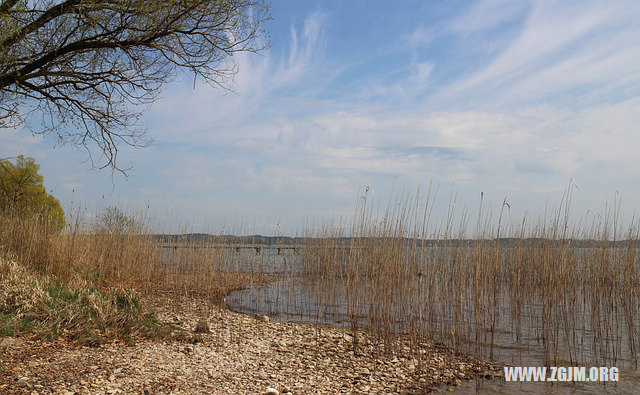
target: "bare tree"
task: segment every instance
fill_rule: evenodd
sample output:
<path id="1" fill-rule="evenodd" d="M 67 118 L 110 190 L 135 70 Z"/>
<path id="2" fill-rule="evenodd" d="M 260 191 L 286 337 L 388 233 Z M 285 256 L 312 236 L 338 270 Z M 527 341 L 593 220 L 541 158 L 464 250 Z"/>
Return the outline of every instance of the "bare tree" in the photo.
<path id="1" fill-rule="evenodd" d="M 36 114 L 42 117 L 42 129 L 31 128 L 35 133 L 56 134 L 59 143 L 71 143 L 86 149 L 92 163 L 122 171 L 117 160 L 119 147 L 123 144 L 139 147 L 148 145 L 144 127 L 140 122 L 140 113 L 157 98 L 163 85 L 175 77 L 180 69 L 213 85 L 228 88 L 236 68 L 232 55 L 244 51 L 259 51 L 267 46 L 264 24 L 270 19 L 269 8 L 264 0 L 65 0 L 0 0 L 0 127 L 13 127 L 24 123 Z M 98 147 L 101 161 L 91 159 L 91 151 Z"/>
<path id="2" fill-rule="evenodd" d="M 95 226 L 95 231 L 99 233 L 117 234 L 118 235 L 135 234 L 144 230 L 144 224 L 140 221 L 138 219 L 135 214 L 128 215 L 122 210 L 115 206 L 109 206 L 104 208 L 102 212 L 97 216 Z"/>

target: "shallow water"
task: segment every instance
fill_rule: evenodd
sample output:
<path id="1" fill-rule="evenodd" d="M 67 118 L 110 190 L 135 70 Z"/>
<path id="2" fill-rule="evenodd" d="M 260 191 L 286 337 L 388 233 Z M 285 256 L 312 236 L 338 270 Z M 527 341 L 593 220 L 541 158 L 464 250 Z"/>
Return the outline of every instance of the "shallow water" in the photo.
<path id="1" fill-rule="evenodd" d="M 280 249 L 276 246 L 260 245 L 258 250 L 252 247 L 244 247 L 237 249 L 233 247 L 203 246 L 195 246 L 195 248 L 183 247 L 161 247 L 161 261 L 167 265 L 181 265 L 186 269 L 199 267 L 213 263 L 214 269 L 235 272 L 244 272 L 294 275 L 299 273 L 301 265 L 299 263 L 299 254 L 291 248 Z"/>

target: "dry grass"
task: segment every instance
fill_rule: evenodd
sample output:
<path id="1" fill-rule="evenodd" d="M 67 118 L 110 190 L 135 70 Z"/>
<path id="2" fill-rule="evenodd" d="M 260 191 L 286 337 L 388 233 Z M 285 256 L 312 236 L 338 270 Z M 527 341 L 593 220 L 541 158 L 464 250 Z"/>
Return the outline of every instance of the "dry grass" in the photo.
<path id="1" fill-rule="evenodd" d="M 117 233 L 95 231 L 91 226 L 77 222 L 67 226 L 67 230 L 61 233 L 55 231 L 45 222 L 37 218 L 25 220 L 0 215 L 0 256 L 11 257 L 28 269 L 67 282 L 79 281 L 92 287 L 130 289 L 147 295 L 157 292 L 202 296 L 220 302 L 221 295 L 256 281 L 264 281 L 266 277 L 258 275 L 257 270 L 237 270 L 228 252 L 233 248 L 218 248 L 211 242 L 190 243 L 188 248 L 163 248 L 160 242 L 142 229 L 131 232 Z"/>
<path id="2" fill-rule="evenodd" d="M 163 332 L 143 302 L 159 294 L 170 297 L 178 302 L 182 296 L 197 297 L 202 301 L 202 316 L 206 315 L 212 304 L 220 304 L 227 293 L 258 281 L 265 281 L 270 277 L 251 271 L 229 270 L 232 264 L 238 265 L 237 259 L 232 263 L 227 249 L 214 248 L 213 242 L 193 243 L 187 248 L 163 248 L 156 238 L 140 229 L 124 232 L 104 232 L 76 222 L 60 233 L 41 218 L 25 219 L 0 214 L 0 257 L 2 261 L 2 321 L 1 334 L 8 335 L 23 332 L 32 332 L 54 338 L 62 334 L 91 343 L 95 339 L 105 339 L 113 336 L 126 338 L 139 335 L 157 335 Z"/>
<path id="3" fill-rule="evenodd" d="M 158 324 L 153 311 L 145 308 L 136 293 L 124 290 L 114 290 L 104 291 L 85 286 L 71 285 L 49 276 L 35 274 L 24 267 L 12 261 L 0 259 L 0 336 L 11 336 L 25 332 L 33 334 L 40 338 L 53 339 L 62 336 L 82 344 L 95 345 L 112 338 L 118 338 L 129 340 L 142 336 L 167 336 L 171 328 Z"/>

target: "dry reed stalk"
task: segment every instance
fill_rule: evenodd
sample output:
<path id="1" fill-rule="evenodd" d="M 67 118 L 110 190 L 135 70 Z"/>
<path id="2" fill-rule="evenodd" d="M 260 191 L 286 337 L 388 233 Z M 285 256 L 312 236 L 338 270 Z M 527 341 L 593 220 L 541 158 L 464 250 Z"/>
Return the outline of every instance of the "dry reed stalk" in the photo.
<path id="1" fill-rule="evenodd" d="M 534 222 L 526 218 L 518 221 L 506 220 L 510 208 L 505 199 L 494 222 L 491 208 L 481 197 L 473 240 L 467 237 L 468 218 L 464 210 L 459 220 L 460 227 L 454 231 L 456 196 L 451 194 L 448 212 L 441 221 L 432 221 L 430 212 L 432 205 L 429 195 L 423 209 L 418 198 L 399 197 L 390 202 L 385 212 L 375 215 L 366 192 L 357 206 L 355 220 L 349 227 L 339 223 L 335 229 L 324 224 L 321 232 L 306 232 L 303 262 L 305 281 L 324 285 L 314 288 L 319 306 L 328 301 L 344 304 L 354 333 L 361 329 L 372 331 L 390 350 L 398 336 L 408 335 L 417 342 L 430 339 L 443 341 L 457 349 L 470 348 L 480 356 L 496 357 L 496 352 L 504 354 L 503 347 L 515 347 L 521 359 L 523 349 L 537 347 L 546 366 L 568 361 L 571 365 L 619 362 L 626 347 L 628 360 L 637 365 L 639 267 L 638 263 L 639 223 L 633 221 L 622 242 L 616 202 L 613 211 L 606 212 L 589 222 L 572 223 L 570 216 L 572 185 L 563 196 L 559 205 Z M 343 229 L 351 229 L 344 237 Z"/>

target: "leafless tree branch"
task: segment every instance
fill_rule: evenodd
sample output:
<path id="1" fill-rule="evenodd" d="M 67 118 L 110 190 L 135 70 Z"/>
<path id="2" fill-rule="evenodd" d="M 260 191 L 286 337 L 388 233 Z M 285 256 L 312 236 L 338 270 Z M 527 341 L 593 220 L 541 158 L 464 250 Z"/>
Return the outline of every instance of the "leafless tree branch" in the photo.
<path id="1" fill-rule="evenodd" d="M 0 127 L 16 126 L 39 114 L 42 118 L 42 128 L 39 133 L 56 135 L 60 144 L 73 144 L 84 147 L 90 154 L 96 146 L 104 159 L 99 167 L 109 166 L 123 172 L 116 159 L 122 144 L 138 147 L 148 146 L 149 141 L 140 122 L 140 113 L 157 98 L 163 85 L 175 77 L 179 69 L 201 77 L 212 85 L 228 89 L 236 68 L 232 56 L 239 52 L 263 50 L 267 45 L 264 24 L 271 18 L 266 0 L 112 0 L 108 1 L 94 0 L 5 0 L 0 3 Z"/>

